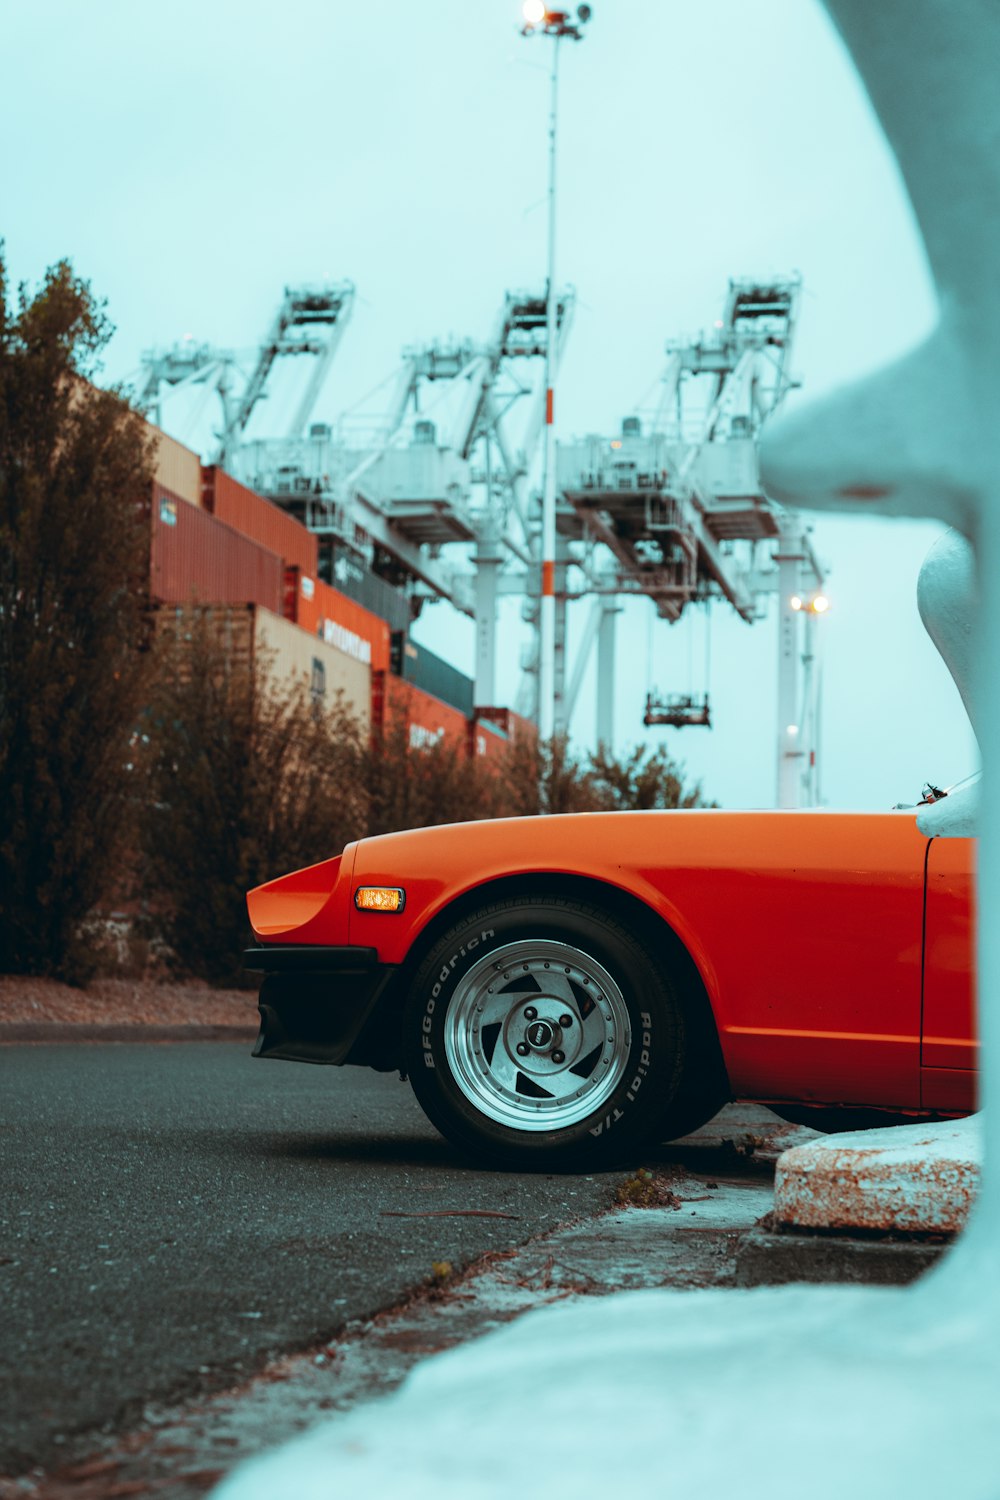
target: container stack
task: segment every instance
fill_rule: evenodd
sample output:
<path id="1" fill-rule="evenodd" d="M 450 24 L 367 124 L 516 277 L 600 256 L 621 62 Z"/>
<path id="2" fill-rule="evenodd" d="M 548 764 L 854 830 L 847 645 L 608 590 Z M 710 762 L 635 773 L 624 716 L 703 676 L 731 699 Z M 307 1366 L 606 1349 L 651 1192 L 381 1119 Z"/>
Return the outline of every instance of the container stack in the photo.
<path id="1" fill-rule="evenodd" d="M 197 455 L 154 428 L 157 446 L 151 512 L 150 595 L 159 632 L 174 628 L 188 606 L 211 607 L 213 627 L 237 658 L 259 663 L 276 683 L 302 682 L 317 702 L 333 704 L 338 694 L 363 727 L 380 733 L 402 723 L 412 749 L 444 742 L 461 754 L 499 760 L 507 746 L 535 729 L 506 708 L 474 709 L 473 680 L 409 638 L 406 597 L 351 558 L 334 559 L 339 589 L 319 578 L 317 537 L 285 510 L 239 483 L 218 466 L 202 466 Z"/>

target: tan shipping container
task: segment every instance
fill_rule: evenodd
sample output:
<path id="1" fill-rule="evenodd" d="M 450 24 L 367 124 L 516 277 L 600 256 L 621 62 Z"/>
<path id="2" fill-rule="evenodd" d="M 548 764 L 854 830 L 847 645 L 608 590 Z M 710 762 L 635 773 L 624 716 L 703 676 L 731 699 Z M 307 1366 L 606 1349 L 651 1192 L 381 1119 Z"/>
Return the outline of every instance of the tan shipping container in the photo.
<path id="1" fill-rule="evenodd" d="M 150 424 L 157 446 L 155 458 L 154 476 L 155 482 L 196 507 L 201 508 L 201 468 L 200 457 L 169 436 Z"/>
<path id="2" fill-rule="evenodd" d="M 338 692 L 342 692 L 344 704 L 357 720 L 362 732 L 367 733 L 370 727 L 371 675 L 368 665 L 303 630 L 293 623 L 263 608 L 257 608 L 255 625 L 255 651 L 259 665 L 265 665 L 271 679 L 279 688 L 298 680 L 322 705 L 333 708 Z"/>
<path id="3" fill-rule="evenodd" d="M 332 709 L 339 689 L 343 693 L 344 704 L 357 720 L 361 734 L 368 735 L 371 719 L 371 679 L 367 666 L 317 638 L 310 637 L 292 623 L 258 605 L 165 605 L 156 606 L 153 619 L 157 636 L 171 637 L 180 645 L 197 629 L 207 628 L 210 638 L 220 647 L 232 672 L 249 672 L 254 662 L 280 690 L 297 681 L 322 704 Z"/>

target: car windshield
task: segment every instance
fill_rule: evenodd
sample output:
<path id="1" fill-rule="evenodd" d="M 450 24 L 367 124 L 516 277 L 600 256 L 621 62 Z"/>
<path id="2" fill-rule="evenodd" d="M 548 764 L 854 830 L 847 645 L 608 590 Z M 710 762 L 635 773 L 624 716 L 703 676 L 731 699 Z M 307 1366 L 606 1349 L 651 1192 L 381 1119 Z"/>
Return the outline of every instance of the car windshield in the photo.
<path id="1" fill-rule="evenodd" d="M 981 770 L 977 770 L 958 781 L 948 786 L 945 790 L 944 795 L 950 795 L 967 786 L 980 780 L 982 775 Z"/>

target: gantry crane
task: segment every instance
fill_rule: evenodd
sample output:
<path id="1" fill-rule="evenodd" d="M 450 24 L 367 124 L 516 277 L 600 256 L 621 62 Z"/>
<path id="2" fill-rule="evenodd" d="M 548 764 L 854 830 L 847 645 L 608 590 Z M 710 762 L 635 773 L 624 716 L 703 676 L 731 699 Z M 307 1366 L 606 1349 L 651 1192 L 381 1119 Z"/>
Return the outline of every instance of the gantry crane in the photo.
<path id="1" fill-rule="evenodd" d="M 455 340 L 405 348 L 387 411 L 377 429 L 360 443 L 346 423 L 338 431 L 342 494 L 376 511 L 392 534 L 385 534 L 378 566 L 393 569 L 416 596 L 445 598 L 474 617 L 476 624 L 475 702 L 490 707 L 496 700 L 497 596 L 502 586 L 528 596 L 538 542 L 529 481 L 544 421 L 544 365 L 547 331 L 545 297 L 526 289 L 506 293 L 492 332 L 485 341 Z M 555 360 L 562 358 L 572 321 L 574 295 L 568 288 L 557 299 Z M 463 543 L 474 567 L 447 571 L 437 556 L 442 548 Z M 414 548 L 426 559 L 422 567 L 414 561 Z"/>
<path id="2" fill-rule="evenodd" d="M 216 389 L 223 409 L 217 460 L 230 469 L 236 464 L 239 446 L 245 442 L 251 418 L 264 393 L 278 359 L 310 357 L 312 365 L 287 430 L 289 437 L 300 437 L 328 373 L 353 308 L 354 285 L 346 281 L 339 283 L 311 284 L 286 287 L 273 324 L 259 347 L 255 363 L 238 396 L 234 394 L 234 376 L 240 373 L 235 353 L 186 339 L 166 350 L 147 350 L 142 353 L 140 378 L 136 388 L 136 403 L 159 422 L 163 387 L 178 389 L 198 383 Z"/>
<path id="3" fill-rule="evenodd" d="M 137 407 L 161 427 L 163 419 L 162 409 L 164 392 L 175 393 L 200 384 L 216 391 L 222 408 L 222 431 L 220 435 L 220 461 L 226 447 L 226 436 L 234 427 L 237 407 L 233 392 L 233 376 L 237 369 L 237 361 L 234 352 L 216 348 L 188 337 L 165 349 L 149 349 L 142 352 L 139 376 L 133 387 L 133 396 Z"/>
<path id="4" fill-rule="evenodd" d="M 352 577 L 374 574 L 409 619 L 427 598 L 445 598 L 476 621 L 476 704 L 494 703 L 498 595 L 518 594 L 535 643 L 526 653 L 519 707 L 531 712 L 537 690 L 540 517 L 533 470 L 544 420 L 545 297 L 531 292 L 508 292 L 491 336 L 484 341 L 458 340 L 405 349 L 387 412 L 359 436 L 358 419 L 308 423 L 354 304 L 352 283 L 289 288 L 239 395 L 234 395 L 235 356 L 192 341 L 144 356 L 141 402 L 157 406 L 163 386 L 215 385 L 223 406 L 221 461 L 249 485 L 293 512 L 318 534 L 329 575 L 350 591 Z M 723 316 L 708 337 L 671 344 L 652 418 L 627 417 L 617 438 L 593 437 L 557 446 L 556 731 L 566 730 L 590 654 L 596 643 L 598 666 L 598 739 L 611 744 L 614 724 L 615 623 L 622 596 L 646 595 L 664 620 L 675 622 L 690 602 L 724 599 L 748 622 L 759 617 L 767 594 L 782 594 L 780 699 L 782 719 L 780 802 L 796 798 L 798 761 L 814 765 L 808 727 L 816 718 L 799 687 L 812 659 L 798 639 L 822 585 L 822 572 L 804 527 L 763 495 L 756 470 L 759 430 L 793 385 L 788 369 L 801 285 L 795 277 L 768 282 L 731 280 Z M 249 427 L 278 361 L 287 356 L 311 359 L 308 377 L 285 433 L 254 437 Z M 646 723 L 709 724 L 709 702 L 648 695 Z M 569 599 L 587 597 L 593 602 L 573 672 L 567 683 L 566 620 Z M 557 300 L 555 361 L 562 359 L 572 320 L 574 295 L 567 290 Z M 518 433 L 511 426 L 514 407 L 522 414 Z M 447 553 L 462 548 L 457 564 Z"/>
<path id="5" fill-rule="evenodd" d="M 543 423 L 545 391 L 538 375 L 545 357 L 546 301 L 533 291 L 507 292 L 491 335 L 484 341 L 460 340 L 405 349 L 388 409 L 373 423 L 363 418 L 308 422 L 351 313 L 355 289 L 350 281 L 319 286 L 289 287 L 239 394 L 233 394 L 240 368 L 233 354 L 187 340 L 171 350 L 145 353 L 137 397 L 145 409 L 158 408 L 163 388 L 198 383 L 215 388 L 224 406 L 218 460 L 252 488 L 291 511 L 320 536 L 323 565 L 338 583 L 349 588 L 370 573 L 405 593 L 413 613 L 426 598 L 442 598 L 477 619 L 477 702 L 489 706 L 494 701 L 498 577 L 511 558 L 523 568 L 515 587 L 523 591 L 537 541 L 528 482 Z M 279 360 L 292 356 L 312 363 L 294 413 L 283 432 L 257 436 L 250 426 Z M 573 294 L 567 290 L 558 299 L 556 359 L 562 355 L 572 320 Z M 472 551 L 474 568 L 449 563 L 441 553 L 457 543 Z M 510 412 L 526 400 L 526 414 L 515 431 Z M 446 418 L 431 419 L 443 405 Z"/>
<path id="6" fill-rule="evenodd" d="M 336 284 L 306 285 L 285 288 L 282 302 L 270 330 L 259 348 L 257 361 L 237 406 L 232 432 L 226 434 L 230 445 L 245 438 L 255 407 L 263 395 L 274 367 L 279 360 L 308 358 L 311 362 L 304 388 L 286 429 L 288 438 L 301 437 L 329 371 L 353 309 L 355 288 L 351 281 Z"/>
<path id="7" fill-rule="evenodd" d="M 807 533 L 797 518 L 769 502 L 759 482 L 757 454 L 760 431 L 792 386 L 789 364 L 801 288 L 798 276 L 774 281 L 730 280 L 723 316 L 708 337 L 669 344 L 659 398 L 646 432 L 639 416 L 626 417 L 617 438 L 593 437 L 559 446 L 558 482 L 565 503 L 560 526 L 566 536 L 606 548 L 615 562 L 611 570 L 593 569 L 590 588 L 597 596 L 584 644 L 599 640 L 598 668 L 613 661 L 614 599 L 628 593 L 647 595 L 662 618 L 674 623 L 690 602 L 724 599 L 749 623 L 759 617 L 765 597 L 778 592 L 782 600 L 779 651 L 779 805 L 798 800 L 798 783 L 787 767 L 802 759 L 815 767 L 815 745 L 806 743 L 816 713 L 800 696 L 814 693 L 816 677 L 809 672 L 813 652 L 798 643 L 798 621 L 810 612 L 793 610 L 790 600 L 819 596 L 824 577 Z M 646 700 L 645 724 L 710 725 L 709 701 L 652 694 Z M 597 739 L 610 743 L 613 727 L 613 686 L 599 681 Z M 577 669 L 563 715 L 567 723 L 582 672 Z"/>
<path id="8" fill-rule="evenodd" d="M 676 621 L 687 603 L 713 593 L 726 599 L 745 620 L 752 621 L 758 608 L 751 580 L 753 544 L 778 537 L 781 515 L 762 493 L 757 470 L 757 443 L 762 424 L 780 404 L 790 385 L 786 362 L 794 330 L 799 285 L 798 279 L 764 286 L 751 282 L 730 282 L 725 314 L 711 338 L 667 346 L 668 358 L 653 424 L 645 434 L 639 416 L 624 419 L 620 436 L 559 445 L 558 487 L 573 510 L 564 524 L 603 543 L 613 553 L 622 585 L 650 597 L 663 618 Z"/>

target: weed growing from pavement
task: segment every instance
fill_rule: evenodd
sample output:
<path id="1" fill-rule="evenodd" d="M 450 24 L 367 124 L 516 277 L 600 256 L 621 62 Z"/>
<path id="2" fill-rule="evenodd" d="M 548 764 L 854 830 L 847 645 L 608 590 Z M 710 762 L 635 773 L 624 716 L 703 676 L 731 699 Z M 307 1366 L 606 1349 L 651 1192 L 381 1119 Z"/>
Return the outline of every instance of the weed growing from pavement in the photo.
<path id="1" fill-rule="evenodd" d="M 645 1168 L 639 1168 L 632 1176 L 624 1180 L 615 1190 L 614 1203 L 620 1207 L 680 1209 L 682 1201 L 669 1185 L 668 1179 Z"/>
<path id="2" fill-rule="evenodd" d="M 448 1285 L 453 1279 L 455 1274 L 453 1264 L 446 1260 L 432 1262 L 430 1274 L 426 1281 L 433 1288 L 442 1288 Z"/>

